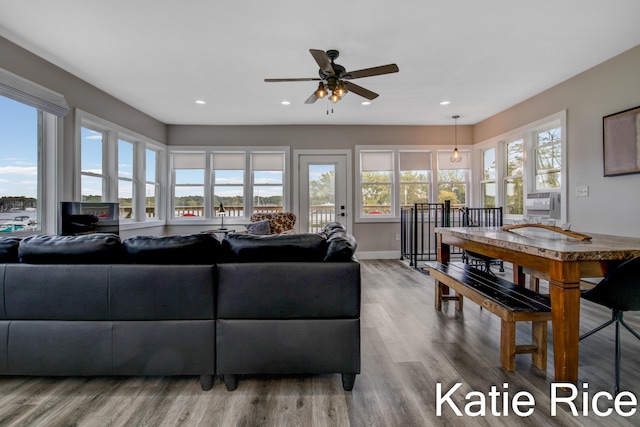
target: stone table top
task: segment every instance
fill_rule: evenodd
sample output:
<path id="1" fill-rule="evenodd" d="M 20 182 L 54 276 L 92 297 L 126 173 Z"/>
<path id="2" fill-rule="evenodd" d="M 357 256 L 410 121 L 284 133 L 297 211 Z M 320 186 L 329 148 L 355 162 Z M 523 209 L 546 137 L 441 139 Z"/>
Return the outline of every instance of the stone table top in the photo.
<path id="1" fill-rule="evenodd" d="M 450 228 L 436 228 L 435 232 L 444 236 L 449 235 L 458 238 L 537 256 L 560 261 L 587 261 L 598 260 L 607 261 L 624 260 L 640 256 L 640 238 L 587 233 L 592 239 L 588 241 L 583 241 L 549 230 L 533 228 L 522 228 L 504 232 L 500 227 L 452 227 Z"/>

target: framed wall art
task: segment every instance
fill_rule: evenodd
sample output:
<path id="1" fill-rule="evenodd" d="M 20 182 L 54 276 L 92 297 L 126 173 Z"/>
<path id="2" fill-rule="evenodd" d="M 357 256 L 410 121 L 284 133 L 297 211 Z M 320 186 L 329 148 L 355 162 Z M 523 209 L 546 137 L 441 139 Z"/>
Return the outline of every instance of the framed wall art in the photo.
<path id="1" fill-rule="evenodd" d="M 640 173 L 640 106 L 609 115 L 603 117 L 603 148 L 604 176 L 613 176 Z"/>

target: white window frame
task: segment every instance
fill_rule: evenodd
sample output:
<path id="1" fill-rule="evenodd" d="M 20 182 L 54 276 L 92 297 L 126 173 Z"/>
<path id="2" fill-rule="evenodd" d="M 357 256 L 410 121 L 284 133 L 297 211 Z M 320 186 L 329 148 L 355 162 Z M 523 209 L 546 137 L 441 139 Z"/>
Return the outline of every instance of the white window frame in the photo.
<path id="1" fill-rule="evenodd" d="M 429 195 L 433 198 L 434 192 L 435 172 L 433 166 L 435 163 L 435 153 L 438 147 L 434 146 L 414 145 L 399 145 L 393 146 L 367 145 L 355 145 L 355 176 L 356 174 L 354 207 L 356 223 L 383 222 L 398 222 L 400 218 L 401 203 L 400 186 L 400 153 L 403 152 L 429 153 L 431 161 L 427 169 L 430 173 L 429 182 Z M 362 187 L 361 152 L 392 152 L 393 160 L 393 170 L 391 176 L 391 214 L 362 215 Z"/>
<path id="2" fill-rule="evenodd" d="M 528 194 L 537 193 L 561 193 L 561 222 L 567 222 L 567 197 L 568 193 L 567 182 L 567 128 L 566 124 L 567 116 L 566 109 L 533 122 L 479 143 L 474 146 L 474 151 L 478 160 L 474 165 L 474 182 L 481 183 L 482 173 L 481 154 L 483 150 L 492 147 L 496 147 L 496 182 L 502 184 L 497 187 L 496 206 L 504 206 L 506 198 L 504 191 L 504 180 L 506 176 L 506 169 L 505 146 L 506 142 L 524 138 L 525 152 L 523 182 L 524 195 L 525 201 Z M 561 188 L 535 190 L 535 173 L 534 138 L 536 133 L 554 127 L 561 127 Z M 508 222 L 523 218 L 524 215 L 507 215 L 505 210 L 504 219 Z M 474 198 L 474 202 L 478 207 L 482 204 L 480 187 L 478 183 L 477 198 Z"/>
<path id="3" fill-rule="evenodd" d="M 483 189 L 483 185 L 488 184 L 493 184 L 495 193 L 494 198 L 495 198 L 494 203 L 495 207 L 500 206 L 497 204 L 498 198 L 497 178 L 498 172 L 498 157 L 497 147 L 493 146 L 489 146 L 491 147 L 486 147 L 480 150 L 480 166 L 479 173 L 480 181 L 479 179 L 480 186 L 479 190 L 480 204 L 481 207 L 486 207 L 485 204 Z M 484 178 L 484 171 L 485 165 L 484 161 L 485 157 L 485 153 L 490 150 L 493 150 L 494 154 L 494 178 Z"/>
<path id="4" fill-rule="evenodd" d="M 134 211 L 134 219 L 120 219 L 120 230 L 127 230 L 164 225 L 165 199 L 162 194 L 166 192 L 166 181 L 161 178 L 167 175 L 163 172 L 167 169 L 166 158 L 167 147 L 163 144 L 138 133 L 79 109 L 75 109 L 75 150 L 73 186 L 73 201 L 81 201 L 81 128 L 85 127 L 103 133 L 105 139 L 103 143 L 103 172 L 104 178 L 103 201 L 108 202 L 118 202 L 118 140 L 123 140 L 134 144 L 134 185 L 132 207 Z M 155 150 L 157 154 L 156 176 L 160 179 L 156 202 L 157 217 L 149 218 L 139 212 L 145 212 L 146 206 L 145 196 L 146 192 L 146 178 L 145 161 L 147 148 Z"/>
<path id="5" fill-rule="evenodd" d="M 144 174 L 144 199 L 141 208 L 146 220 L 157 220 L 163 216 L 163 210 L 159 208 L 163 205 L 162 202 L 165 198 L 163 193 L 161 191 L 162 186 L 161 183 L 162 170 L 161 165 L 165 153 L 160 151 L 155 147 L 147 145 L 143 149 L 144 155 L 139 157 L 139 160 L 135 162 L 138 163 L 143 162 Z M 146 189 L 146 185 L 151 185 L 154 187 L 155 209 L 154 217 L 147 217 L 146 208 L 146 196 L 147 198 Z M 156 161 L 154 166 L 155 174 L 155 179 L 151 181 L 147 179 L 148 158 L 146 152 L 151 151 L 155 152 Z"/>
<path id="6" fill-rule="evenodd" d="M 465 200 L 462 206 L 470 206 L 470 202 L 472 199 L 472 187 L 471 183 L 472 175 L 473 155 L 471 150 L 465 149 L 459 149 L 459 152 L 463 160 L 463 164 L 457 163 L 453 163 L 449 160 L 452 152 L 450 147 L 445 150 L 440 149 L 435 151 L 434 159 L 435 163 L 435 169 L 433 181 L 434 183 L 434 198 L 431 203 L 439 203 L 439 184 L 442 183 L 461 184 L 459 181 L 445 181 L 443 182 L 439 180 L 439 172 L 447 170 L 465 170 L 465 179 L 464 183 L 465 189 Z M 440 157 L 444 159 L 441 166 L 439 161 Z"/>
<path id="7" fill-rule="evenodd" d="M 167 205 L 167 222 L 172 225 L 210 225 L 219 223 L 219 217 L 215 215 L 215 209 L 213 205 L 214 172 L 212 163 L 212 155 L 219 153 L 245 153 L 244 192 L 244 203 L 243 216 L 234 217 L 226 216 L 224 221 L 225 226 L 246 224 L 253 212 L 253 174 L 251 168 L 251 153 L 280 153 L 284 154 L 283 189 L 283 202 L 282 211 L 291 211 L 290 188 L 290 146 L 270 146 L 266 147 L 246 146 L 187 146 L 170 148 L 168 154 L 170 164 L 174 153 L 202 153 L 206 158 L 205 171 L 204 216 L 200 218 L 182 218 L 174 216 L 173 201 L 175 200 L 173 166 L 169 166 L 169 195 L 170 201 Z"/>
<path id="8" fill-rule="evenodd" d="M 25 236 L 35 234 L 56 234 L 57 230 L 58 206 L 58 196 L 61 192 L 62 172 L 61 161 L 61 147 L 63 123 L 63 117 L 38 107 L 38 98 L 30 97 L 31 102 L 24 102 L 20 97 L 8 96 L 2 92 L 2 96 L 34 108 L 38 113 L 38 136 L 37 149 L 39 154 L 37 160 L 38 175 L 37 176 L 38 186 L 36 197 L 37 201 L 38 229 L 30 231 L 18 231 L 10 235 L 17 236 Z M 21 78 L 21 90 L 28 91 L 33 88 L 42 88 L 48 95 L 53 93 Z M 2 89 L 10 90 L 11 86 L 6 86 Z M 64 104 L 64 98 L 60 94 L 60 98 Z M 1 78 L 0 83 L 4 84 Z"/>

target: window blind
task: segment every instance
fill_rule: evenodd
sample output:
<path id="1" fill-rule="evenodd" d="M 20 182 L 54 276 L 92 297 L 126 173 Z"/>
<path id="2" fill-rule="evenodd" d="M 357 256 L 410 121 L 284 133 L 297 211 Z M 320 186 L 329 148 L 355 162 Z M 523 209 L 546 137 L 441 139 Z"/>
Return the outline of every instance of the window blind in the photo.
<path id="1" fill-rule="evenodd" d="M 252 170 L 257 171 L 277 171 L 284 170 L 284 153 L 252 153 L 251 158 L 251 164 Z"/>
<path id="2" fill-rule="evenodd" d="M 173 153 L 173 169 L 205 169 L 205 155 L 197 153 Z"/>
<path id="3" fill-rule="evenodd" d="M 393 153 L 389 151 L 390 152 L 361 152 L 361 172 L 376 172 L 386 171 L 391 172 L 394 170 L 393 165 Z"/>
<path id="4" fill-rule="evenodd" d="M 213 170 L 245 170 L 245 160 L 246 156 L 245 153 L 213 153 Z"/>
<path id="5" fill-rule="evenodd" d="M 414 171 L 431 170 L 431 152 L 412 152 L 404 151 L 399 153 L 400 165 L 400 171 Z"/>

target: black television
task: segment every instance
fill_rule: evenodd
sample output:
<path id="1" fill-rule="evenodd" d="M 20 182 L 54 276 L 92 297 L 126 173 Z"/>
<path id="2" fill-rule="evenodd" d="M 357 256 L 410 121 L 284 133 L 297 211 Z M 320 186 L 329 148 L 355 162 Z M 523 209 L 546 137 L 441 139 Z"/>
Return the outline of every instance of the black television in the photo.
<path id="1" fill-rule="evenodd" d="M 97 233 L 108 233 L 119 234 L 119 203 L 101 202 L 63 202 L 60 202 L 60 211 L 58 229 L 58 235 L 77 235 Z"/>

